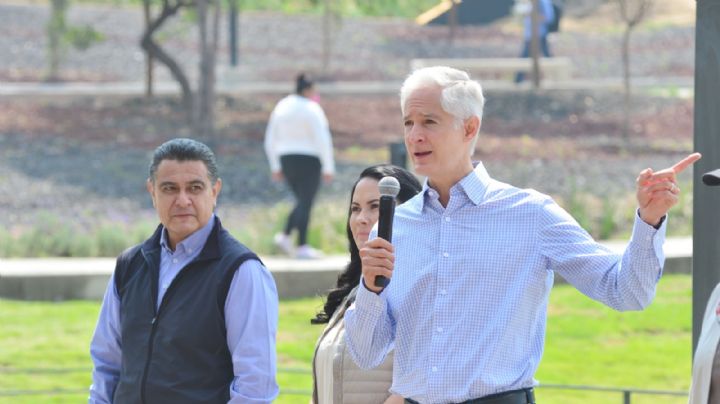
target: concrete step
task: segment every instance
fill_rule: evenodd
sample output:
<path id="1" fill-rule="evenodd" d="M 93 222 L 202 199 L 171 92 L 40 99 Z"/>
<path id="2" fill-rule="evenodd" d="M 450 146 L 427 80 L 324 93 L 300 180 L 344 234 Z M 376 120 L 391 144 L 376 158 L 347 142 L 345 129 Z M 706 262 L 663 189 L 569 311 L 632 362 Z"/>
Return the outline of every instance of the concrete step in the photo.
<path id="1" fill-rule="evenodd" d="M 44 300 L 57 301 L 77 299 L 86 299 L 97 300 L 102 298 L 110 276 L 115 266 L 115 258 L 34 258 L 30 259 L 0 259 L 0 297 L 23 300 Z M 325 295 L 328 289 L 334 285 L 340 272 L 344 269 L 348 261 L 347 255 L 336 255 L 312 260 L 300 260 L 281 257 L 267 256 L 261 258 L 274 277 L 280 298 L 284 299 Z M 692 273 L 692 238 L 672 238 L 667 240 L 664 247 L 666 258 L 664 273 Z M 627 242 L 621 241 L 611 241 L 603 243 L 614 251 L 622 252 Z M 554 279 L 556 284 L 563 283 L 563 279 L 558 276 Z"/>
<path id="2" fill-rule="evenodd" d="M 58 96 L 62 97 L 99 95 L 108 96 L 140 96 L 144 94 L 145 86 L 143 82 L 134 81 L 132 82 L 106 82 L 98 83 L 76 82 L 49 83 L 35 82 L 15 82 L 3 83 L 0 87 L 0 96 L 17 97 Z M 222 95 L 273 94 L 283 95 L 294 92 L 294 83 L 287 81 L 275 81 L 222 79 L 217 82 L 216 93 Z M 357 95 L 366 94 L 397 94 L 403 81 L 344 81 L 320 82 L 316 85 L 321 94 Z M 621 90 L 623 86 L 622 78 L 591 79 L 543 80 L 541 84 L 542 89 L 571 91 L 588 90 Z M 692 77 L 666 77 L 662 78 L 646 77 L 634 77 L 631 83 L 634 88 L 653 88 L 672 87 L 682 91 L 692 89 L 694 84 Z M 529 81 L 517 84 L 509 80 L 481 80 L 483 89 L 489 91 L 526 92 L 532 87 Z M 180 93 L 180 89 L 176 82 L 163 81 L 154 83 L 154 91 L 156 95 L 174 95 Z"/>

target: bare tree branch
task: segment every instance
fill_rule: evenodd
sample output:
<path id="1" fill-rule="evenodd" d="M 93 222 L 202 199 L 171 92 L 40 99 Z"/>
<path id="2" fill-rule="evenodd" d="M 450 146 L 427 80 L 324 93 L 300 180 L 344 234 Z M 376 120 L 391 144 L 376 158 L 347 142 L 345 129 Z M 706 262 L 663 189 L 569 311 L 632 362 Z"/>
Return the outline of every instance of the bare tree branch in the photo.
<path id="1" fill-rule="evenodd" d="M 148 24 L 147 28 L 143 34 L 140 42 L 141 46 L 152 58 L 156 59 L 162 63 L 169 69 L 171 74 L 179 84 L 182 91 L 183 103 L 186 107 L 188 111 L 192 111 L 193 99 L 192 91 L 188 79 L 181 66 L 161 47 L 155 41 L 153 37 L 156 32 L 168 19 L 176 14 L 181 9 L 192 5 L 195 1 L 178 1 L 172 4 L 167 0 L 163 0 L 162 8 L 158 16 Z M 148 4 L 150 0 L 143 0 Z"/>

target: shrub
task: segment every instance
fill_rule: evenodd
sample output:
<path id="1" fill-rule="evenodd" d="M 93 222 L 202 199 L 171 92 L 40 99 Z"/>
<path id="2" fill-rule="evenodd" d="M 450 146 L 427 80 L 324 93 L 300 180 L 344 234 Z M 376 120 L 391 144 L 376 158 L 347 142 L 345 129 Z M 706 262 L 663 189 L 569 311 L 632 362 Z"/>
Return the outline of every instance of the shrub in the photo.
<path id="1" fill-rule="evenodd" d="M 98 255 L 106 257 L 111 257 L 116 256 L 127 248 L 134 244 L 132 235 L 125 226 L 122 226 L 118 224 L 104 224 L 99 227 L 95 233 L 95 239 L 97 240 L 98 250 Z"/>

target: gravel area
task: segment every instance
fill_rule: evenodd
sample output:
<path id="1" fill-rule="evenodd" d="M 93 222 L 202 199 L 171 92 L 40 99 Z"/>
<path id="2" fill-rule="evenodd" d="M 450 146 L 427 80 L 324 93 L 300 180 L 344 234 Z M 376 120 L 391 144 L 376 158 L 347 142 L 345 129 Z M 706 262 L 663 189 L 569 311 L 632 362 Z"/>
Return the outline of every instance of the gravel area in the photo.
<path id="1" fill-rule="evenodd" d="M 81 224 L 91 225 L 91 221 L 101 220 L 126 222 L 153 216 L 152 206 L 144 187 L 150 151 L 128 148 L 118 149 L 111 144 L 93 145 L 51 140 L 26 144 L 20 136 L 2 135 L 0 141 L 3 157 L 0 163 L 0 226 L 10 229 L 32 225 L 46 213 Z M 633 190 L 635 175 L 646 167 L 667 167 L 684 153 L 669 153 L 631 158 L 606 156 L 589 160 L 583 159 L 548 159 L 544 158 L 506 159 L 487 158 L 483 160 L 491 175 L 498 179 L 520 187 L 534 188 L 546 193 L 566 198 L 575 190 L 599 195 L 624 195 Z M 285 187 L 270 181 L 267 164 L 257 143 L 247 149 L 255 151 L 241 156 L 220 154 L 219 161 L 224 185 L 220 201 L 221 206 L 257 206 L 292 199 Z M 322 188 L 320 197 L 344 201 L 355 177 L 366 164 L 340 160 L 336 180 Z M 684 173 L 680 180 L 690 181 L 690 173 Z"/>
<path id="2" fill-rule="evenodd" d="M 32 224 L 43 211 L 76 221 L 98 218 L 125 220 L 141 211 L 146 216 L 153 216 L 144 186 L 149 158 L 154 147 L 173 136 L 190 136 L 177 103 L 170 99 L 153 100 L 84 97 L 66 101 L 0 100 L 0 224 L 10 228 Z M 628 145 L 618 135 L 622 117 L 617 110 L 619 95 L 614 93 L 549 92 L 535 97 L 532 102 L 511 93 L 489 93 L 484 126 L 476 153 L 496 178 L 521 187 L 530 187 L 565 199 L 576 191 L 605 195 L 625 195 L 632 189 L 635 176 L 644 167 L 667 167 L 690 149 L 692 142 L 692 106 L 689 100 L 642 98 L 635 105 L 639 130 Z M 220 125 L 212 146 L 218 155 L 224 185 L 220 204 L 235 207 L 268 204 L 292 198 L 284 186 L 271 182 L 262 144 L 265 123 L 276 97 L 226 99 L 217 107 Z M 365 166 L 388 158 L 388 143 L 400 140 L 399 110 L 394 96 L 360 97 L 334 96 L 323 99 L 333 132 L 338 170 L 336 180 L 322 188 L 320 197 L 344 201 L 357 173 Z M 660 114 L 666 124 L 658 124 Z"/>
<path id="3" fill-rule="evenodd" d="M 0 226 L 11 231 L 20 231 L 34 225 L 48 215 L 88 228 L 99 221 L 132 223 L 138 220 L 154 218 L 154 212 L 144 183 L 152 150 L 127 147 L 120 149 L 111 143 L 87 143 L 49 138 L 28 143 L 20 135 L 0 135 L 0 149 L 2 153 L 0 164 Z M 240 208 L 293 200 L 285 186 L 271 181 L 268 167 L 259 143 L 254 144 L 245 146 L 242 155 L 218 153 L 218 161 L 224 185 L 218 202 L 222 208 Z M 365 164 L 339 161 L 337 179 L 321 188 L 320 198 L 345 199 L 355 177 Z"/>

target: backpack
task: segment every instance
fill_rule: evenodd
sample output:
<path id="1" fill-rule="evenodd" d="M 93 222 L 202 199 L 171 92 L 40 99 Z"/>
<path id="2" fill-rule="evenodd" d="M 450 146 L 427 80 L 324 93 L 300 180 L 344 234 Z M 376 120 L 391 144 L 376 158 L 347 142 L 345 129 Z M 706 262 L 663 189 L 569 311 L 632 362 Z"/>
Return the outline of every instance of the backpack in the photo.
<path id="1" fill-rule="evenodd" d="M 552 5 L 553 8 L 554 16 L 553 20 L 548 23 L 547 28 L 547 33 L 558 32 L 559 30 L 560 20 L 562 16 L 562 8 L 557 4 L 554 1 Z"/>

